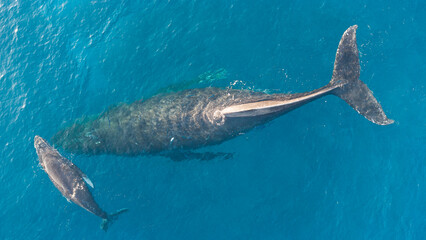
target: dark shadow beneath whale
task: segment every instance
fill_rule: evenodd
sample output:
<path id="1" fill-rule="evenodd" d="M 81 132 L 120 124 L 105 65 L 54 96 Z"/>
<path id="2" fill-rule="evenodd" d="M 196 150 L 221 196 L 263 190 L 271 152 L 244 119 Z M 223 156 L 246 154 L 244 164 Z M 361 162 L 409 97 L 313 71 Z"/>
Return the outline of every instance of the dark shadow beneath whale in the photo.
<path id="1" fill-rule="evenodd" d="M 158 95 L 146 100 L 117 106 L 94 118 L 84 121 L 80 121 L 65 129 L 58 132 L 52 139 L 53 143 L 68 151 L 83 154 L 116 154 L 120 155 L 163 154 L 177 153 L 205 146 L 217 144 L 237 136 L 305 104 L 324 96 L 331 94 L 338 96 L 371 122 L 381 125 L 392 124 L 393 120 L 388 119 L 380 105 L 366 85 L 358 79 L 360 74 L 359 55 L 356 42 L 356 33 L 357 25 L 347 28 L 341 39 L 336 55 L 332 79 L 326 86 L 309 92 L 293 94 L 269 94 L 244 90 L 212 88 L 194 89 L 173 93 Z"/>

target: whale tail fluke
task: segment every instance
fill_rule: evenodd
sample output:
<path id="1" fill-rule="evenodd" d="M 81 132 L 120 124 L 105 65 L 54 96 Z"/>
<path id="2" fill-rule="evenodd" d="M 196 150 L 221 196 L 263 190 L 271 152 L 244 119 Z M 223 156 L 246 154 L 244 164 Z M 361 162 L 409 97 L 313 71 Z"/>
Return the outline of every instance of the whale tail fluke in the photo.
<path id="1" fill-rule="evenodd" d="M 128 211 L 128 209 L 127 208 L 123 208 L 112 214 L 109 214 L 107 218 L 106 219 L 102 219 L 102 222 L 100 227 L 105 231 L 107 231 L 109 226 L 117 219 L 120 214 Z"/>
<path id="2" fill-rule="evenodd" d="M 356 40 L 356 33 L 357 25 L 354 25 L 346 30 L 341 39 L 337 50 L 334 67 L 332 79 L 329 86 L 335 88 L 331 93 L 341 98 L 367 119 L 372 122 L 379 125 L 386 125 L 391 124 L 395 121 L 388 119 L 381 106 L 373 95 L 372 91 L 359 79 L 360 73 L 359 55 Z"/>

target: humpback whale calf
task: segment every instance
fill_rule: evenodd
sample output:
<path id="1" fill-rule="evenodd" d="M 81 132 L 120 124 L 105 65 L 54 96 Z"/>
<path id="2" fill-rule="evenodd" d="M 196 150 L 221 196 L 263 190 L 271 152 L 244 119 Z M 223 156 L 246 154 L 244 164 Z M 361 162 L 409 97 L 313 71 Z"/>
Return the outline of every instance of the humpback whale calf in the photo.
<path id="1" fill-rule="evenodd" d="M 76 122 L 70 127 L 60 130 L 52 139 L 53 143 L 68 151 L 83 154 L 108 154 L 127 155 L 150 154 L 188 150 L 219 143 L 237 136 L 305 104 L 324 96 L 332 94 L 341 98 L 367 119 L 375 124 L 386 125 L 393 123 L 386 115 L 368 87 L 359 79 L 360 73 L 359 55 L 356 40 L 357 25 L 348 28 L 344 33 L 340 41 L 337 51 L 331 81 L 323 87 L 309 92 L 292 94 L 269 94 L 244 90 L 212 88 L 191 89 L 178 92 L 158 95 L 143 101 L 137 101 L 130 104 L 121 104 L 91 119 Z"/>
<path id="2" fill-rule="evenodd" d="M 106 231 L 108 229 L 108 225 L 116 218 L 118 214 L 125 212 L 128 209 L 122 209 L 115 213 L 110 215 L 101 209 L 95 201 L 86 184 L 86 181 L 93 188 L 93 184 L 81 170 L 69 160 L 61 156 L 58 151 L 51 146 L 42 138 L 38 136 L 35 136 L 34 141 L 34 145 L 41 165 L 55 186 L 69 202 L 71 201 L 93 214 L 102 218 L 101 228 Z"/>

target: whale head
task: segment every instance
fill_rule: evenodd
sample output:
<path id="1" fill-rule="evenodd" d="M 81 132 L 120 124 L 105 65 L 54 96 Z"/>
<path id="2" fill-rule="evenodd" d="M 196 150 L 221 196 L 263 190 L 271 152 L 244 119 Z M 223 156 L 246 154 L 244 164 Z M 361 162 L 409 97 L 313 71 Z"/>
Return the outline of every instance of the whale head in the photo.
<path id="1" fill-rule="evenodd" d="M 34 146 L 36 150 L 38 155 L 43 152 L 50 148 L 50 145 L 41 137 L 37 135 L 34 138 Z"/>
<path id="2" fill-rule="evenodd" d="M 48 158 L 47 156 L 53 155 L 57 155 L 58 154 L 56 150 L 44 139 L 41 137 L 37 135 L 34 138 L 34 146 L 39 159 L 40 164 L 44 167 L 45 166 L 45 162 Z"/>

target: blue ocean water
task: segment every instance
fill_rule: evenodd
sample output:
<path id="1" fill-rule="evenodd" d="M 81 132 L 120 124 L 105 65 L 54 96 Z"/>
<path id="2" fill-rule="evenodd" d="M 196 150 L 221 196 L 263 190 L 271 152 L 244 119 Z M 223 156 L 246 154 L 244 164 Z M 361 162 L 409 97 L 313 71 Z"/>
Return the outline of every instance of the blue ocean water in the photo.
<path id="1" fill-rule="evenodd" d="M 426 97 L 425 87 L 426 57 L 426 1 L 339 1 L 335 0 L 311 1 L 156 1 L 40 1 L 0 0 L 0 143 L 1 149 L 0 176 L 0 239 L 423 239 L 426 234 Z M 303 92 L 323 86 L 330 80 L 337 46 L 344 29 L 358 23 L 358 41 L 361 63 L 361 78 L 374 92 L 389 117 L 396 120 L 394 125 L 379 127 L 366 120 L 338 98 L 330 96 L 315 101 L 246 134 L 202 151 L 234 152 L 233 159 L 175 162 L 160 156 L 123 157 L 106 155 L 96 156 L 75 155 L 61 151 L 87 174 L 95 184 L 93 195 L 102 208 L 109 212 L 125 207 L 131 210 L 122 215 L 106 233 L 99 229 L 100 219 L 64 199 L 39 165 L 33 143 L 34 135 L 40 135 L 49 139 L 63 126 L 82 116 L 99 113 L 120 102 L 130 102 L 151 96 L 162 88 L 189 80 L 205 72 L 223 68 L 229 73 L 228 79 L 213 83 L 219 86 L 268 90 L 279 92 Z"/>

